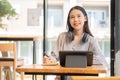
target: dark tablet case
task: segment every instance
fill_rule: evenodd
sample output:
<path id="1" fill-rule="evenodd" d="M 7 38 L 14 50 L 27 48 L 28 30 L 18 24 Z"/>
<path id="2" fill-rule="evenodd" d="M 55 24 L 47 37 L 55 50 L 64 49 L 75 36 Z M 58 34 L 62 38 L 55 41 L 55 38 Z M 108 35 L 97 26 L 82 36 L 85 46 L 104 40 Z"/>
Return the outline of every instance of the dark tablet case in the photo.
<path id="1" fill-rule="evenodd" d="M 59 53 L 60 65 L 64 67 L 77 67 L 84 68 L 88 66 L 91 66 L 93 63 L 93 53 L 89 51 L 59 51 Z"/>

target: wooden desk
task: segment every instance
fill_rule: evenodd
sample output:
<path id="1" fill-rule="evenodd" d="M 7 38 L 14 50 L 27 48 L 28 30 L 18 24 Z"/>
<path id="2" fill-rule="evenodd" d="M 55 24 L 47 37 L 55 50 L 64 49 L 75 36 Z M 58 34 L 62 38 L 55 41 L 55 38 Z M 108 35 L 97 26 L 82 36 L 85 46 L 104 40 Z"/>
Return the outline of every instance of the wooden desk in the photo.
<path id="1" fill-rule="evenodd" d="M 19 72 L 24 72 L 25 74 L 38 75 L 76 75 L 91 76 L 98 76 L 100 72 L 101 73 L 106 73 L 106 71 L 105 67 L 104 67 L 101 65 L 95 65 L 84 68 L 67 68 L 59 66 L 60 65 L 54 66 L 43 66 L 39 64 L 34 64 L 32 65 L 27 65 L 20 67 L 16 68 L 16 71 Z"/>

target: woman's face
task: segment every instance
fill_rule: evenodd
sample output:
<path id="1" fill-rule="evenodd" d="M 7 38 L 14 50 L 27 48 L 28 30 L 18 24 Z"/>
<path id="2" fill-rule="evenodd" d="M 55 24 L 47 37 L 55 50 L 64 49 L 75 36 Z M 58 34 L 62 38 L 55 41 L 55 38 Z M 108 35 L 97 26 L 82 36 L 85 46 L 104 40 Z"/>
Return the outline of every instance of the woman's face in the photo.
<path id="1" fill-rule="evenodd" d="M 87 22 L 87 17 L 85 16 L 84 15 L 80 10 L 74 9 L 73 9 L 70 14 L 70 20 L 69 20 L 72 27 L 75 31 L 81 30 L 80 31 L 82 30 L 83 32 L 83 27 L 86 20 Z"/>

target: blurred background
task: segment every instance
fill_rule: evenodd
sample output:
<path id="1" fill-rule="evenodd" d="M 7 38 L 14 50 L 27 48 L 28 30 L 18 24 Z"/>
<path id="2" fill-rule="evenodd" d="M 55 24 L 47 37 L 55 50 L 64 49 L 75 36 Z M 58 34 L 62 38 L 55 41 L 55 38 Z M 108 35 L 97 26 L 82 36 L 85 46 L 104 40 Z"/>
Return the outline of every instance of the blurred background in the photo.
<path id="1" fill-rule="evenodd" d="M 37 45 L 36 46 L 36 54 L 35 63 L 41 64 L 43 61 L 43 53 L 45 52 L 49 55 L 54 47 L 56 42 L 57 36 L 58 38 L 59 33 L 66 31 L 66 21 L 69 9 L 73 6 L 78 5 L 79 5 L 85 8 L 87 12 L 89 19 L 90 28 L 94 36 L 98 39 L 100 46 L 102 50 L 105 55 L 106 59 L 110 65 L 110 35 L 111 37 L 110 30 L 110 0 L 8 0 L 11 4 L 12 6 L 18 14 L 14 19 L 14 17 L 8 20 L 4 16 L 2 19 L 2 23 L 4 24 L 4 28 L 0 28 L 0 35 L 5 34 L 14 34 L 23 35 L 25 34 L 30 35 L 34 35 L 42 37 L 36 40 Z M 21 57 L 25 59 L 25 64 L 32 64 L 33 62 L 33 42 L 31 41 L 17 41 L 18 45 L 18 57 Z"/>

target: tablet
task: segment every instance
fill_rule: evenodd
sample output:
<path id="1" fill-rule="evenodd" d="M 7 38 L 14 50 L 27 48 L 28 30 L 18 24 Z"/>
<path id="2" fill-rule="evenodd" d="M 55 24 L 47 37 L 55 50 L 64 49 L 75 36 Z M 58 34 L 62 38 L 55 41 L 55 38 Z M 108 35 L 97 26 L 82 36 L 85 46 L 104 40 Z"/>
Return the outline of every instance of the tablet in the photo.
<path id="1" fill-rule="evenodd" d="M 85 67 L 90 66 L 93 64 L 93 52 L 89 51 L 59 51 L 59 53 L 60 65 L 64 67 L 81 67 L 81 68 Z"/>

